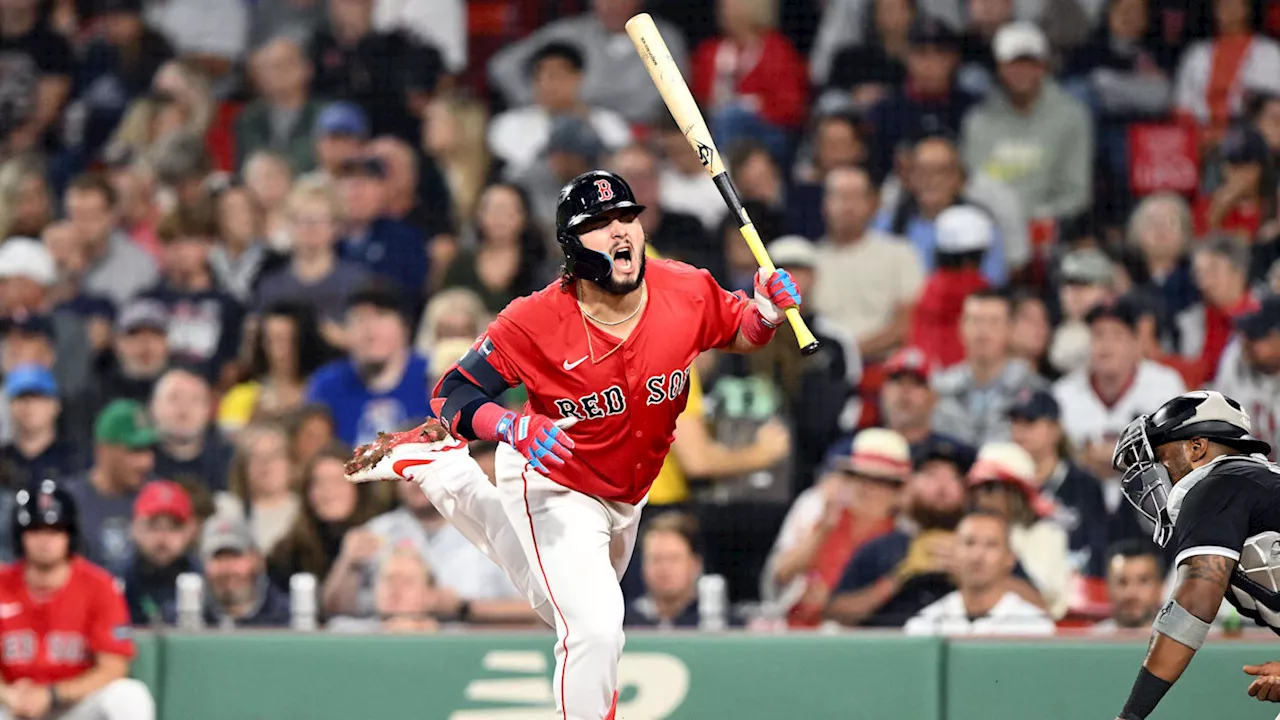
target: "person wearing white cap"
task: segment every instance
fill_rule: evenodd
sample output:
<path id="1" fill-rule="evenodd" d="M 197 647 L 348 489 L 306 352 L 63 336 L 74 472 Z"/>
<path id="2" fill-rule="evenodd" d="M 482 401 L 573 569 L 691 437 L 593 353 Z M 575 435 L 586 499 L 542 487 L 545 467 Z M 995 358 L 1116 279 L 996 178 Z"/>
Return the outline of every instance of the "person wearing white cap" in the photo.
<path id="1" fill-rule="evenodd" d="M 86 329 L 82 321 L 71 311 L 54 311 L 54 302 L 49 292 L 58 279 L 53 257 L 40 241 L 24 237 L 12 237 L 0 244 L 0 316 L 9 317 L 18 314 L 47 316 L 53 324 L 52 338 L 55 352 L 54 370 L 64 395 L 76 395 L 87 387 L 90 381 L 92 354 L 88 342 Z"/>
<path id="2" fill-rule="evenodd" d="M 766 348 L 747 360 L 752 372 L 777 379 L 789 403 L 794 421 L 794 475 L 797 489 L 808 487 L 827 450 L 840 435 L 852 431 L 861 412 L 861 402 L 857 390 L 861 380 L 863 367 L 857 346 L 848 335 L 818 311 L 805 309 L 801 313 L 821 344 L 817 356 L 804 363 L 797 363 L 795 355 L 785 342 L 774 348 Z M 819 255 L 813 243 L 799 235 L 788 235 L 776 239 L 767 246 L 770 255 L 778 266 L 787 268 L 801 293 L 812 291 Z M 779 328 L 779 333 L 790 333 L 789 328 Z"/>
<path id="3" fill-rule="evenodd" d="M 1069 219 L 1088 209 L 1092 199 L 1093 134 L 1088 110 L 1048 76 L 1050 49 L 1044 33 L 1033 23 L 1021 21 L 1004 25 L 994 37 L 993 47 L 1000 87 L 969 112 L 962 125 L 962 143 L 967 168 L 983 172 L 1007 183 L 1018 193 L 1028 214 L 1034 219 Z"/>
<path id="4" fill-rule="evenodd" d="M 1011 548 L 1027 574 L 1041 594 L 1052 617 L 1059 618 L 1066 614 L 1072 570 L 1069 560 L 1067 531 L 1051 518 L 1056 510 L 1056 503 L 1046 495 L 1041 494 L 1034 460 L 1028 452 L 1016 443 L 1001 441 L 984 444 L 979 450 L 977 458 L 968 475 L 971 503 L 976 507 L 999 515 L 1008 523 Z"/>
<path id="5" fill-rule="evenodd" d="M 980 269 L 994 243 L 995 225 L 984 211 L 970 205 L 956 205 L 940 212 L 935 223 L 936 240 L 935 249 L 936 270 L 928 277 L 915 308 L 908 343 L 922 350 L 943 368 L 965 360 L 960 335 L 960 322 L 965 297 L 976 291 L 989 288 L 988 281 Z"/>
<path id="6" fill-rule="evenodd" d="M 881 428 L 869 428 L 833 448 L 828 461 L 828 470 L 817 485 L 802 492 L 790 508 L 762 573 L 762 597 L 788 610 L 790 625 L 813 626 L 820 620 L 831 593 L 839 583 L 848 562 L 864 543 L 893 529 L 899 506 L 902 485 L 912 468 L 911 456 L 907 440 L 900 433 Z"/>

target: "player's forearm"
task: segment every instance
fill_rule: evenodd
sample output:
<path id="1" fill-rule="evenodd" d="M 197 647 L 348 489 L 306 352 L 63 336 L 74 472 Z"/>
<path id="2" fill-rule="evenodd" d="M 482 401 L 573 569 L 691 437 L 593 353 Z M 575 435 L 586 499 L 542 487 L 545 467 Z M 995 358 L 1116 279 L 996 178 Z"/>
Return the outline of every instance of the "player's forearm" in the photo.
<path id="1" fill-rule="evenodd" d="M 1184 672 L 1203 640 L 1223 598 L 1235 566 L 1235 559 L 1214 555 L 1202 555 L 1189 558 L 1179 567 L 1178 584 L 1170 600 L 1158 615 L 1153 627 L 1153 638 L 1147 655 L 1120 717 L 1124 720 L 1144 720 L 1156 707 L 1164 695 Z"/>
<path id="2" fill-rule="evenodd" d="M 60 706 L 64 706 L 76 703 L 114 681 L 126 677 L 128 673 L 128 660 L 121 655 L 100 655 L 95 665 L 84 673 L 72 678 L 52 684 Z"/>
<path id="3" fill-rule="evenodd" d="M 748 354 L 756 351 L 769 343 L 776 333 L 777 325 L 772 324 L 764 318 L 759 309 L 753 304 L 749 304 L 743 310 L 737 335 L 727 348 L 729 352 Z"/>

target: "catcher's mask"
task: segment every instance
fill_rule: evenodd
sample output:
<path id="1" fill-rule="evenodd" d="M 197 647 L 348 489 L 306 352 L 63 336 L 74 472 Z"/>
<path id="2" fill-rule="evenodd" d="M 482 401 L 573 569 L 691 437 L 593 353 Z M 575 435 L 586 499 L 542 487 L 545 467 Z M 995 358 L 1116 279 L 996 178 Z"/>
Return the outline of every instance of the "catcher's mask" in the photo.
<path id="1" fill-rule="evenodd" d="M 1251 436 L 1251 420 L 1238 402 L 1215 391 L 1195 391 L 1178 396 L 1167 402 L 1154 413 L 1138 417 L 1125 428 L 1116 444 L 1112 460 L 1113 469 L 1123 473 L 1122 488 L 1126 498 L 1143 517 L 1154 524 L 1153 540 L 1163 548 L 1172 536 L 1174 521 L 1170 514 L 1168 504 L 1172 482 L 1167 468 L 1158 461 L 1154 448 L 1172 442 L 1201 437 L 1248 454 L 1270 454 L 1270 444 Z"/>

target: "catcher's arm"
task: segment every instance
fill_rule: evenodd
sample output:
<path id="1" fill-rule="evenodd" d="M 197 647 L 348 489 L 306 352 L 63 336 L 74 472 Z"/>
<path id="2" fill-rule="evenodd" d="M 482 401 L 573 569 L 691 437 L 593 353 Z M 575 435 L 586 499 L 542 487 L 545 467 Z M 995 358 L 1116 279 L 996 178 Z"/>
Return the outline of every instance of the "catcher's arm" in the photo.
<path id="1" fill-rule="evenodd" d="M 1119 720 L 1144 720 L 1154 709 L 1168 689 L 1177 681 L 1190 662 L 1197 650 L 1159 630 L 1164 615 L 1181 612 L 1175 605 L 1207 625 L 1215 618 L 1228 587 L 1236 563 L 1235 559 L 1219 555 L 1198 555 L 1187 559 L 1179 566 L 1177 584 L 1170 601 L 1161 611 L 1145 661 Z"/>

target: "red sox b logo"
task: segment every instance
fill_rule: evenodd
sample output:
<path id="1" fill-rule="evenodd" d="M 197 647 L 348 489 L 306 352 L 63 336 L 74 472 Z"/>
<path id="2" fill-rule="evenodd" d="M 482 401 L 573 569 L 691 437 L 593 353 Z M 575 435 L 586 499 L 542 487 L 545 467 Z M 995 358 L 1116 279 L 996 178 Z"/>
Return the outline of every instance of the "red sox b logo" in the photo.
<path id="1" fill-rule="evenodd" d="M 614 192 L 608 179 L 599 179 L 594 182 L 598 195 L 598 200 L 602 202 L 610 200 L 614 198 Z"/>

